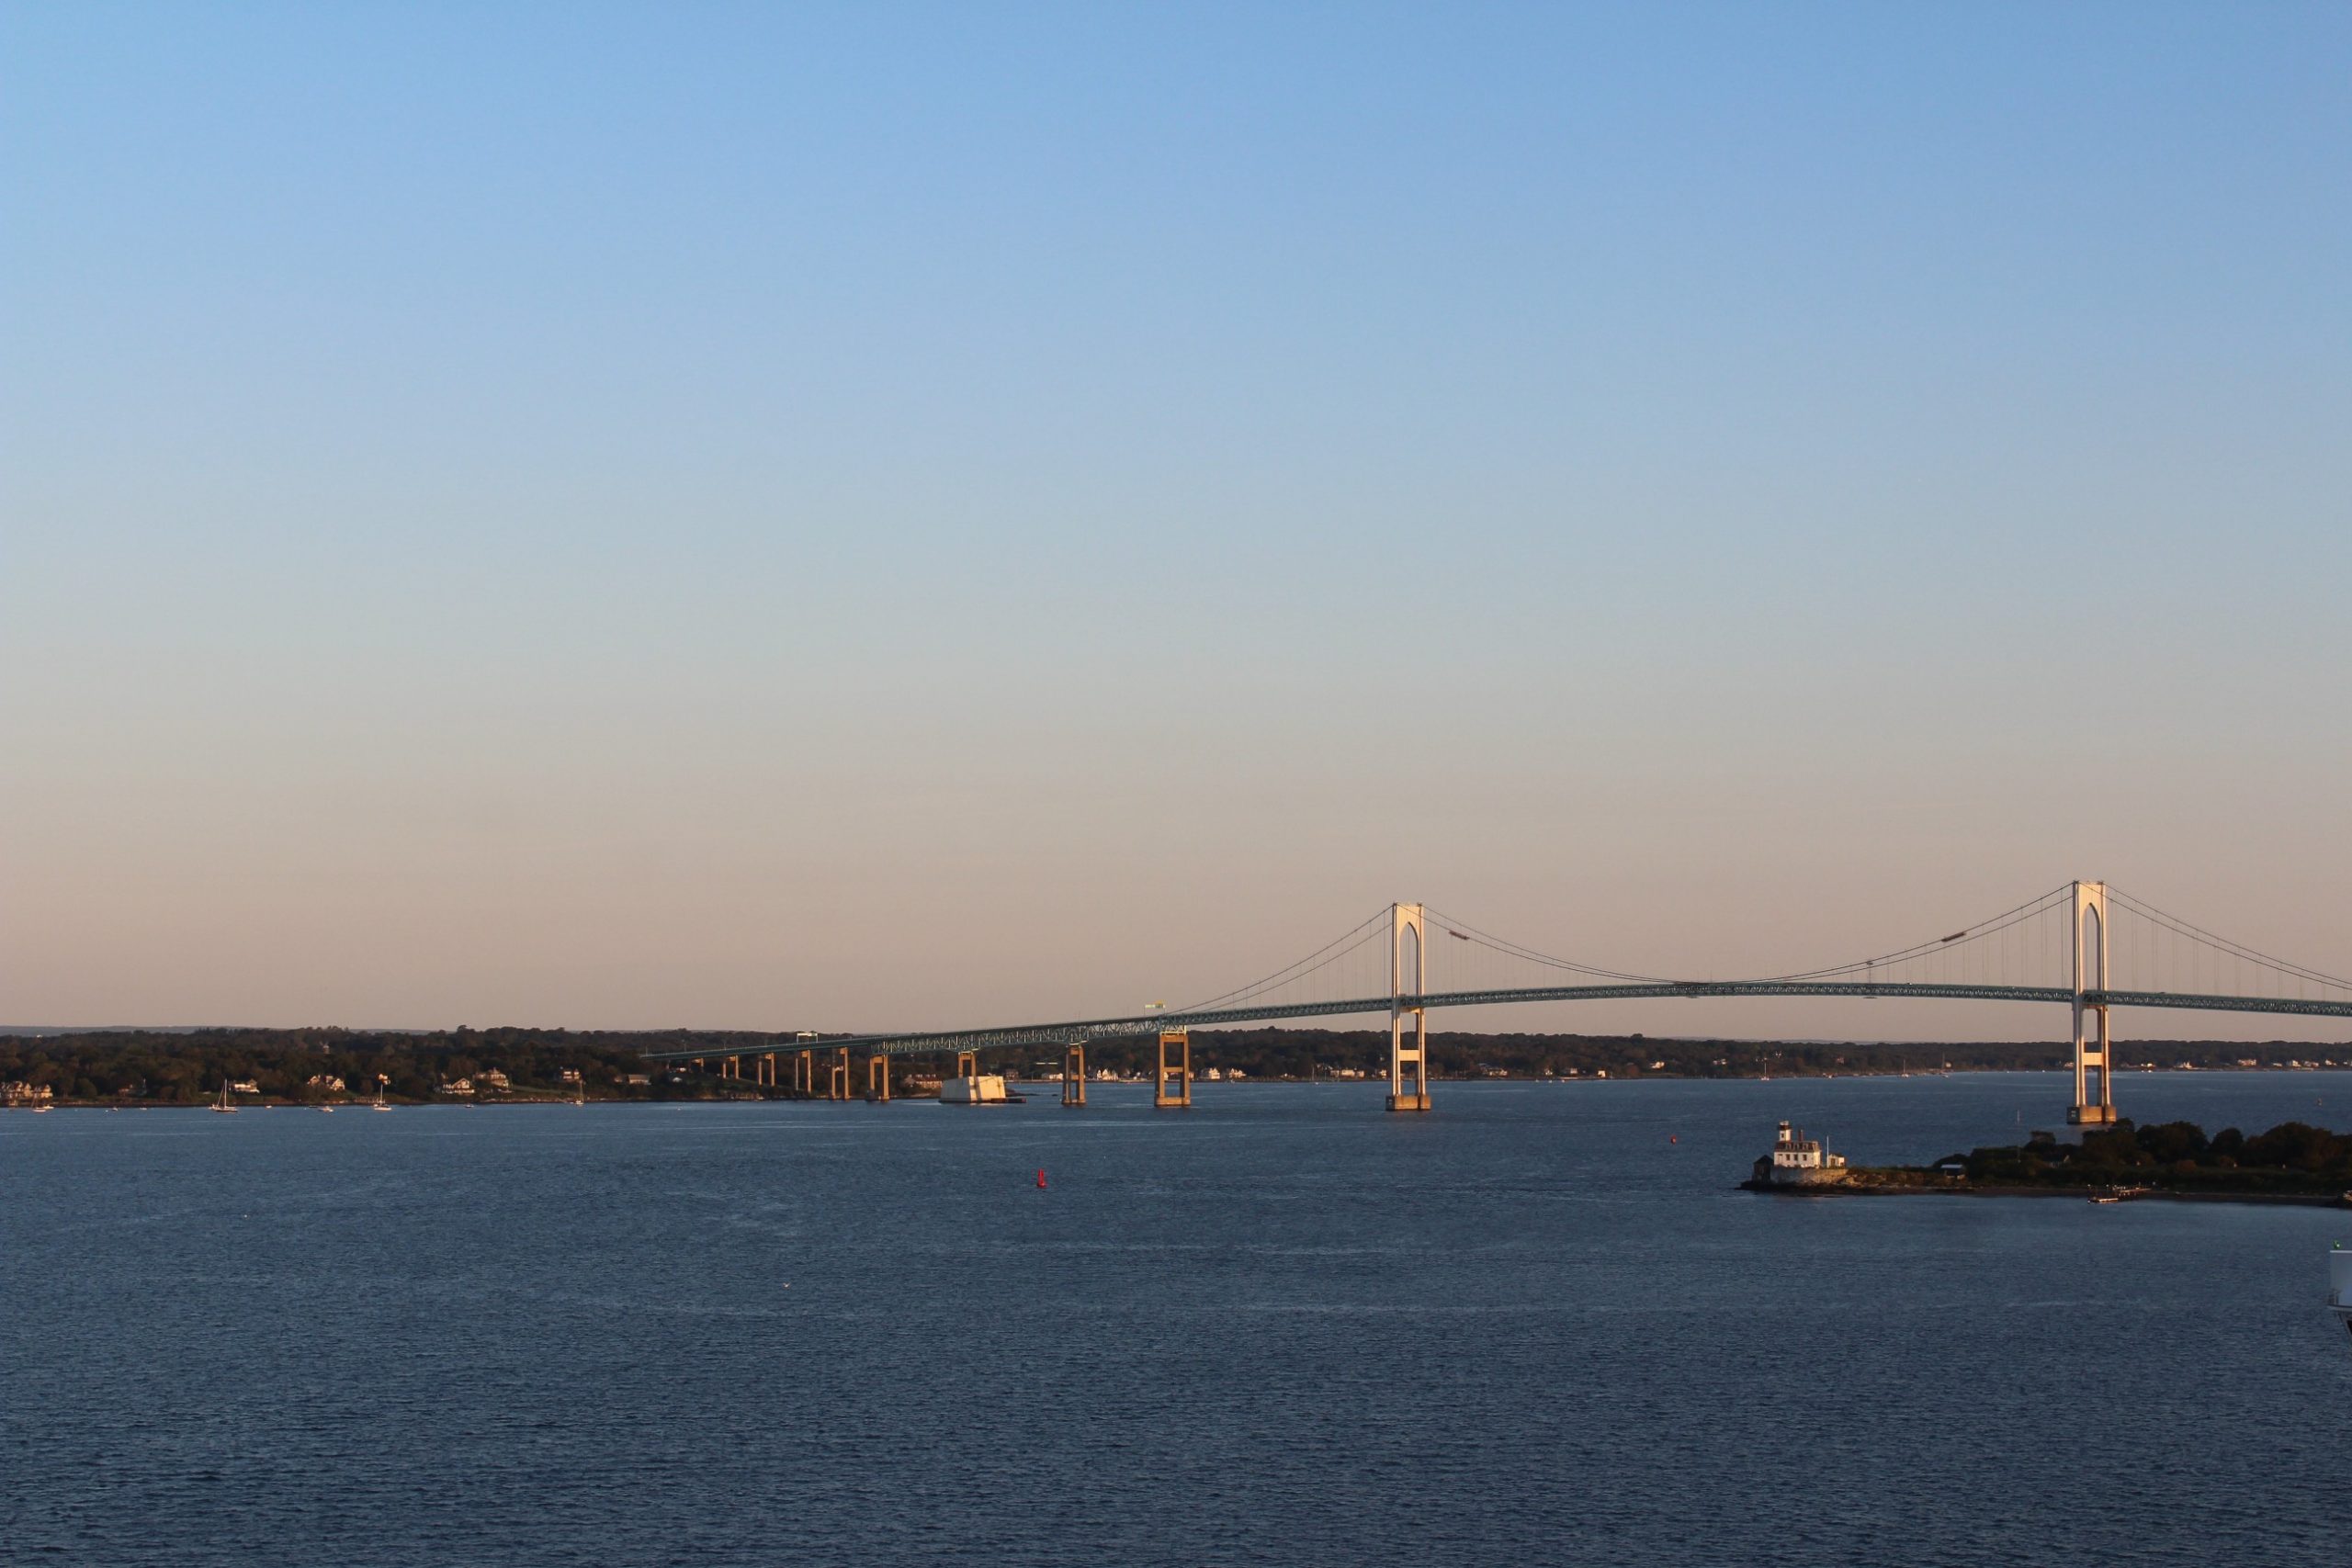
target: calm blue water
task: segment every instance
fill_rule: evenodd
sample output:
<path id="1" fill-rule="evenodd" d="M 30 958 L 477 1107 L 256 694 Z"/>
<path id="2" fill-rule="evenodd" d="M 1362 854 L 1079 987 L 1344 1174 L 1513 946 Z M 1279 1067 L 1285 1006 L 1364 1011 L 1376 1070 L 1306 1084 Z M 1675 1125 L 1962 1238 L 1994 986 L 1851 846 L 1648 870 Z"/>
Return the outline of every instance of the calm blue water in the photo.
<path id="1" fill-rule="evenodd" d="M 1201 1086 L 1192 1112 L 1152 1112 L 1141 1089 L 1101 1089 L 1090 1109 L 796 1106 L 13 1114 L 0 1128 L 0 1559 L 135 1564 L 1887 1562 L 2301 1563 L 2339 1560 L 2352 1419 L 2352 1345 L 2324 1309 L 2325 1247 L 2352 1216 L 2316 1209 L 1943 1199 L 1803 1202 L 1732 1190 L 1785 1115 L 1860 1160 L 1922 1159 L 2061 1120 L 2064 1080 L 2021 1076 L 1723 1084 L 1442 1085 L 1430 1118 L 1384 1116 L 1376 1089 Z M 2352 1075 L 2134 1076 L 2121 1085 L 2127 1112 L 2258 1128 L 2292 1116 L 2342 1126 Z"/>

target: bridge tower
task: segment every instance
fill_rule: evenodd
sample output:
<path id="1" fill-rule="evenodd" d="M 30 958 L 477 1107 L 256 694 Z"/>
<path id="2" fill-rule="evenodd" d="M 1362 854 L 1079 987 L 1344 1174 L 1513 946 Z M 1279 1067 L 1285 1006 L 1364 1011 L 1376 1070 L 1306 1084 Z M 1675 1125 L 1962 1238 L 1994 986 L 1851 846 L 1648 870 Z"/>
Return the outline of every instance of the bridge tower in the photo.
<path id="1" fill-rule="evenodd" d="M 1086 1103 L 1086 1075 L 1084 1041 L 1066 1044 L 1062 1069 L 1061 1105 L 1083 1107 Z"/>
<path id="2" fill-rule="evenodd" d="M 1418 998 L 1427 991 L 1427 957 L 1422 905 L 1392 905 L 1391 944 L 1391 1061 L 1386 1105 L 1390 1111 L 1428 1111 L 1430 1108 L 1426 1069 L 1427 1034 L 1425 1008 L 1404 1003 L 1405 996 Z M 1412 1044 L 1405 1044 L 1405 1016 L 1409 1012 L 1413 1019 Z"/>
<path id="3" fill-rule="evenodd" d="M 2108 893 L 2103 883 L 2076 881 L 2072 886 L 2072 1031 L 2075 1084 L 2074 1103 L 2067 1115 L 2070 1124 L 2103 1127 L 2118 1119 L 2112 1097 L 2112 1054 L 2108 1007 L 2103 998 L 2109 983 Z M 2091 1039 L 2086 1039 L 2086 1013 L 2096 1014 Z M 2084 998 L 2086 991 L 2100 994 L 2102 1000 L 2087 1005 Z"/>
<path id="4" fill-rule="evenodd" d="M 878 1050 L 868 1056 L 866 1098 L 869 1102 L 888 1103 L 890 1099 L 890 1089 L 888 1057 Z"/>

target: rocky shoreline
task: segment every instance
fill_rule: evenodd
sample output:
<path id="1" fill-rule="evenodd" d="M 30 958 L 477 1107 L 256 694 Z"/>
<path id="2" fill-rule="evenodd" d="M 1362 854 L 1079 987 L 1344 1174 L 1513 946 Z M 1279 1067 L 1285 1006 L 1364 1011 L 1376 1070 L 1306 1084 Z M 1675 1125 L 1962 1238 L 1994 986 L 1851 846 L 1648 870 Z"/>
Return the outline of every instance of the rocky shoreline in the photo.
<path id="1" fill-rule="evenodd" d="M 2220 1190 L 2175 1190 L 2153 1187 L 2115 1189 L 2085 1186 L 1983 1184 L 1951 1179 L 1917 1182 L 1869 1180 L 1867 1172 L 1853 1172 L 1846 1180 L 1785 1184 L 1753 1179 L 1739 1184 L 1744 1190 L 1802 1198 L 1914 1196 L 1960 1196 L 2051 1199 L 2227 1202 L 2352 1209 L 2352 1193 L 2233 1191 Z"/>

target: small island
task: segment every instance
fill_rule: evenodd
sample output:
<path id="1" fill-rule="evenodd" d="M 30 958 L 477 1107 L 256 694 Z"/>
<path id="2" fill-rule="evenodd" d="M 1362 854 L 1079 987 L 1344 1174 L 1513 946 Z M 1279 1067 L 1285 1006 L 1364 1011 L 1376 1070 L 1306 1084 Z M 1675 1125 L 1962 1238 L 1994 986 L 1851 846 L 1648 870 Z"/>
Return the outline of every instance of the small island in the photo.
<path id="1" fill-rule="evenodd" d="M 2352 1137 L 2294 1121 L 2251 1136 L 2231 1127 L 2211 1135 L 2187 1121 L 2139 1126 L 2125 1119 L 2108 1128 L 2086 1131 L 2078 1142 L 2063 1142 L 2048 1132 L 2034 1132 L 2023 1145 L 1981 1147 L 1924 1166 L 1854 1167 L 1824 1153 L 1802 1159 L 1820 1145 L 1783 1128 L 1776 1153 L 1758 1159 L 1747 1190 L 1808 1195 L 1888 1195 L 1938 1193 L 2018 1196 L 2077 1196 L 2102 1201 L 2156 1199 L 2323 1204 L 2352 1207 Z"/>

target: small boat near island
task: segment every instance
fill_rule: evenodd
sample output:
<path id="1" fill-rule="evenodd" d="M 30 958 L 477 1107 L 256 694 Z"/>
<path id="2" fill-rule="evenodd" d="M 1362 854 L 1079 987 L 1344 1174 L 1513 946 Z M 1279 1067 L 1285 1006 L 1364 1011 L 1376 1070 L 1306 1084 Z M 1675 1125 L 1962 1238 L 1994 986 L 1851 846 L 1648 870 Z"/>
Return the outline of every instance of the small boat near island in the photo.
<path id="1" fill-rule="evenodd" d="M 222 1081 L 219 1099 L 211 1105 L 210 1110 L 218 1113 L 236 1113 L 239 1108 L 230 1102 L 230 1083 L 225 1077 Z"/>

